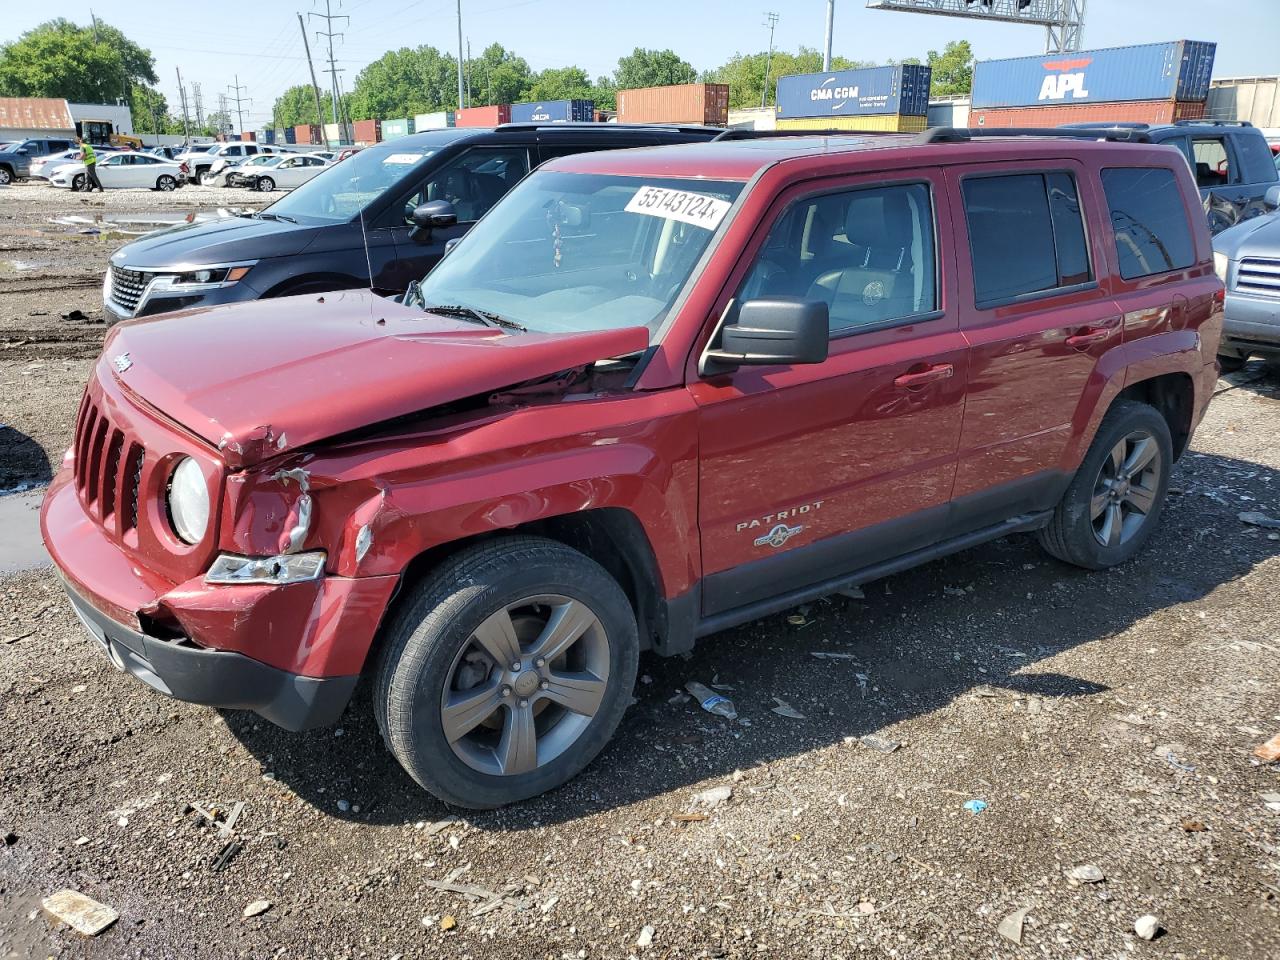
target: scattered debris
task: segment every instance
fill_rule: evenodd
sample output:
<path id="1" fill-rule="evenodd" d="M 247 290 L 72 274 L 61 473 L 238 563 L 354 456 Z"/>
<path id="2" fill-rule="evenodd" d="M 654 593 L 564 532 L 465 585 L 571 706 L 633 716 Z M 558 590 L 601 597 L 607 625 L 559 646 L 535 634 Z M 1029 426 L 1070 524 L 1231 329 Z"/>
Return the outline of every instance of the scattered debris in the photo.
<path id="1" fill-rule="evenodd" d="M 113 909 L 77 891 L 64 889 L 43 900 L 42 905 L 45 911 L 60 921 L 67 924 L 84 936 L 95 937 L 118 920 L 119 914 Z"/>
<path id="2" fill-rule="evenodd" d="M 1264 792 L 1259 795 L 1269 811 L 1276 812 L 1280 812 L 1280 793 L 1270 792 Z"/>
<path id="3" fill-rule="evenodd" d="M 466 866 L 454 870 L 443 880 L 421 880 L 422 885 L 435 889 L 460 894 L 472 902 L 479 904 L 471 912 L 471 917 L 478 917 L 504 906 L 519 910 L 527 909 L 530 905 L 531 901 L 514 895 L 524 887 L 521 883 L 510 884 L 500 891 L 496 891 L 476 885 L 458 883 L 456 878 L 465 872 Z"/>
<path id="4" fill-rule="evenodd" d="M 418 822 L 414 828 L 423 831 L 426 836 L 433 836 L 448 827 L 459 822 L 459 818 L 455 816 L 450 816 L 430 824 L 429 825 L 424 822 Z"/>
<path id="5" fill-rule="evenodd" d="M 694 799 L 696 804 L 710 808 L 715 808 L 728 801 L 734 795 L 732 786 L 725 784 L 695 794 Z"/>
<path id="6" fill-rule="evenodd" d="M 1268 516 L 1260 512 L 1254 512 L 1243 512 L 1238 514 L 1238 519 L 1245 524 L 1267 529 L 1280 530 L 1280 519 L 1276 519 Z"/>
<path id="7" fill-rule="evenodd" d="M 862 673 L 856 673 L 855 678 L 859 687 L 862 699 L 866 698 L 869 680 L 868 674 Z"/>
<path id="8" fill-rule="evenodd" d="M 873 735 L 864 735 L 857 741 L 867 748 L 888 754 L 892 753 L 901 748 L 901 743 L 897 741 Z"/>
<path id="9" fill-rule="evenodd" d="M 640 949 L 647 949 L 652 945 L 653 939 L 656 932 L 655 928 L 651 925 L 647 925 L 642 928 L 636 941 L 635 946 Z"/>
<path id="10" fill-rule="evenodd" d="M 861 587 L 854 585 L 837 591 L 838 594 L 847 598 L 857 600 L 862 600 L 866 599 L 865 594 Z"/>
<path id="11" fill-rule="evenodd" d="M 989 805 L 984 799 L 970 799 L 963 804 L 963 808 L 973 814 L 977 815 L 985 811 Z"/>
<path id="12" fill-rule="evenodd" d="M 339 799 L 336 804 L 337 808 L 340 812 L 349 812 L 351 809 L 351 805 L 349 801 L 343 799 Z"/>
<path id="13" fill-rule="evenodd" d="M 444 931 L 450 931 L 456 929 L 458 925 L 455 917 L 451 915 L 444 915 L 440 922 L 440 928 Z"/>
<path id="14" fill-rule="evenodd" d="M 1195 820 L 1183 820 L 1180 827 L 1186 832 L 1190 833 L 1197 832 L 1205 832 L 1209 829 L 1203 822 Z"/>
<path id="15" fill-rule="evenodd" d="M 1161 931 L 1161 926 L 1158 920 L 1155 916 L 1148 914 L 1137 919 L 1134 924 L 1134 932 L 1142 939 L 1148 941 L 1154 940 Z"/>
<path id="16" fill-rule="evenodd" d="M 1269 740 L 1255 748 L 1254 752 L 1254 756 L 1266 763 L 1270 763 L 1280 760 L 1280 734 L 1277 734 Z"/>
<path id="17" fill-rule="evenodd" d="M 1176 743 L 1160 745 L 1153 752 L 1155 756 L 1165 760 L 1172 766 L 1185 772 L 1192 772 L 1196 769 L 1194 765 L 1186 763 L 1178 758 L 1186 756 L 1187 750 L 1183 745 Z"/>
<path id="18" fill-rule="evenodd" d="M 685 688 L 698 702 L 702 709 L 707 712 L 731 720 L 737 719 L 737 713 L 735 705 L 730 699 L 715 692 L 706 686 L 696 681 L 691 680 L 685 683 Z"/>
<path id="19" fill-rule="evenodd" d="M 243 849 L 243 843 L 233 840 L 226 843 L 222 848 L 211 864 L 211 868 L 213 872 L 222 872 L 234 857 Z"/>
<path id="20" fill-rule="evenodd" d="M 703 813 L 676 813 L 669 818 L 674 822 L 685 823 L 702 822 L 709 819 L 708 815 Z"/>
<path id="21" fill-rule="evenodd" d="M 28 631 L 28 632 L 16 635 L 9 636 L 5 636 L 2 642 L 6 645 L 13 644 L 30 637 L 33 636 L 35 631 Z"/>
<path id="22" fill-rule="evenodd" d="M 1022 944 L 1025 920 L 1031 908 L 1021 908 L 1006 916 L 998 926 L 997 931 L 1000 935 L 1018 945 Z"/>
<path id="23" fill-rule="evenodd" d="M 13 846 L 18 842 L 19 838 L 17 834 L 11 831 L 4 833 L 3 840 L 3 846 Z"/>
<path id="24" fill-rule="evenodd" d="M 857 655 L 851 653 L 810 651 L 810 656 L 818 659 L 841 660 L 845 660 L 854 661 L 858 660 Z"/>
<path id="25" fill-rule="evenodd" d="M 1070 879 L 1080 883 L 1097 883 L 1101 882 L 1106 878 L 1103 872 L 1098 866 L 1091 864 L 1085 864 L 1073 868 L 1069 873 Z"/>
<path id="26" fill-rule="evenodd" d="M 776 705 L 770 710 L 775 714 L 792 719 L 801 720 L 806 719 L 805 715 L 796 710 L 789 704 L 785 701 L 775 696 L 773 699 Z"/>
<path id="27" fill-rule="evenodd" d="M 263 914 L 272 908 L 272 903 L 267 900 L 256 900 L 251 902 L 244 908 L 243 915 L 246 918 L 252 918 Z"/>

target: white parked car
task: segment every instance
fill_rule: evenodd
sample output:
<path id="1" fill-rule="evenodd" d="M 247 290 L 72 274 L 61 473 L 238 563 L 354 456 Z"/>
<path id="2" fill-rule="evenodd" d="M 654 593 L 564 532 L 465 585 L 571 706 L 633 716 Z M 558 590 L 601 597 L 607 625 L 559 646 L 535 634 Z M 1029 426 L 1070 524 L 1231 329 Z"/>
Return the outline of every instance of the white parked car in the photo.
<path id="1" fill-rule="evenodd" d="M 203 177 L 212 172 L 218 172 L 215 168 L 219 161 L 234 162 L 250 156 L 275 153 L 274 147 L 250 141 L 229 141 L 210 145 L 199 145 L 186 152 L 178 155 L 177 160 L 187 162 L 193 183 L 203 183 Z"/>
<path id="2" fill-rule="evenodd" d="M 30 164 L 30 179 L 48 179 L 54 171 L 65 164 L 74 163 L 81 159 L 82 152 L 77 146 L 76 148 L 34 158 Z"/>
<path id="3" fill-rule="evenodd" d="M 97 175 L 104 188 L 145 188 L 164 191 L 170 191 L 186 183 L 188 169 L 186 164 L 167 160 L 151 154 L 136 152 L 124 152 L 111 155 L 97 162 Z M 84 163 L 75 162 L 63 165 L 50 173 L 50 182 L 53 186 L 78 190 L 82 189 L 86 179 Z"/>
<path id="4" fill-rule="evenodd" d="M 225 168 L 217 174 L 207 174 L 202 183 L 235 187 L 255 186 L 257 173 L 264 167 L 273 166 L 285 158 L 278 155 L 260 155 L 246 158 Z M 220 177 L 222 182 L 217 182 Z"/>
<path id="5" fill-rule="evenodd" d="M 270 192 L 277 188 L 293 189 L 308 181 L 333 164 L 319 157 L 311 155 L 295 155 L 275 158 L 241 175 L 240 179 L 247 181 L 248 185 L 263 192 Z"/>

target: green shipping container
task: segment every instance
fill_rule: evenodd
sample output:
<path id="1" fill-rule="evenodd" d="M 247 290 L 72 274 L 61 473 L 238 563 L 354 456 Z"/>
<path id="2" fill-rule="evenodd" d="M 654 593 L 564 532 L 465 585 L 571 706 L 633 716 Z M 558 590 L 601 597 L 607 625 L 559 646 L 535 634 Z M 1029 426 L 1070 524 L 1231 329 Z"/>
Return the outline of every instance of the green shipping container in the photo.
<path id="1" fill-rule="evenodd" d="M 382 140 L 389 140 L 397 137 L 404 136 L 414 133 L 414 122 L 412 118 L 401 118 L 403 119 L 385 120 L 381 122 Z"/>

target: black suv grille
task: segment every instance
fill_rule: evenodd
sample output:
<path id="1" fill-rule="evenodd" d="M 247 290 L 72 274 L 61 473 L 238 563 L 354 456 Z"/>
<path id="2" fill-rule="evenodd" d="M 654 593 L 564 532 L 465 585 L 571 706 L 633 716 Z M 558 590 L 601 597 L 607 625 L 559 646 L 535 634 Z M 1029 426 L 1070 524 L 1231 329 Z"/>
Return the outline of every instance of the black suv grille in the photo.
<path id="1" fill-rule="evenodd" d="M 136 310 L 147 285 L 154 275 L 119 267 L 111 266 L 109 270 L 108 299 L 124 312 L 131 314 Z"/>

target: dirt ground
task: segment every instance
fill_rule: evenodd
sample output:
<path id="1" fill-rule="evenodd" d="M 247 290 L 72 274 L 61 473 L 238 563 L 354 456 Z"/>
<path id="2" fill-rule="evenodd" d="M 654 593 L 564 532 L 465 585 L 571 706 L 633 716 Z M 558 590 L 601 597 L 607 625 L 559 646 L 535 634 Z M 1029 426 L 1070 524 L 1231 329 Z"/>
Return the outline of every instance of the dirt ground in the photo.
<path id="1" fill-rule="evenodd" d="M 613 746 L 569 787 L 514 808 L 480 815 L 448 810 L 418 789 L 382 747 L 364 690 L 336 729 L 295 736 L 254 718 L 171 702 L 116 672 L 85 637 L 48 570 L 0 580 L 0 957 L 447 958 L 814 957 L 1270 958 L 1280 955 L 1280 795 L 1280 771 L 1253 759 L 1253 748 L 1280 730 L 1280 537 L 1237 519 L 1242 510 L 1280 515 L 1280 374 L 1257 361 L 1221 384 L 1207 420 L 1178 469 L 1162 528 L 1141 558 L 1111 573 L 1089 574 L 1045 558 L 1029 537 L 1004 540 L 866 587 L 864 600 L 839 597 L 713 637 L 687 659 L 643 658 L 636 699 Z M 104 333 L 101 324 L 62 319 L 72 308 L 100 318 L 98 281 L 113 240 L 47 224 L 48 216 L 83 211 L 79 198 L 0 190 L 0 261 L 38 261 L 38 267 L 0 269 L 0 489 L 44 482 L 67 444 L 80 389 Z M 40 898 L 70 886 L 118 910 L 120 920 L 94 940 L 58 927 L 40 911 Z M 707 714 L 679 693 L 687 679 L 725 685 L 742 718 L 736 724 Z M 208 823 L 194 804 L 222 818 L 243 801 L 232 837 Z M 997 930 L 1014 911 L 1025 911 L 1021 948 Z M 1163 932 L 1151 943 L 1134 935 L 1135 919 L 1154 914 Z M 106 198 L 122 209 L 160 202 L 148 194 Z M 899 742 L 890 754 L 858 742 L 866 734 Z M 1070 871 L 1096 865 L 1101 882 L 1076 882 Z M 696 799 L 717 786 L 733 792 L 717 804 Z M 804 719 L 774 714 L 778 697 Z"/>

